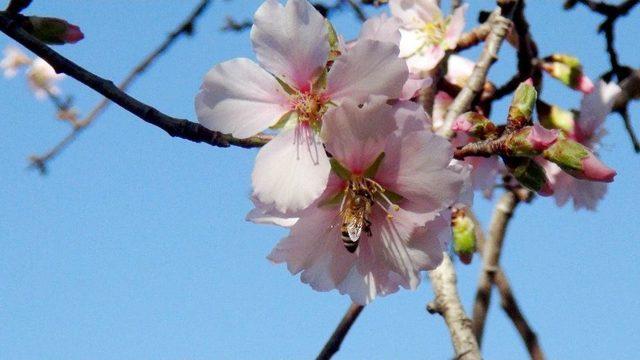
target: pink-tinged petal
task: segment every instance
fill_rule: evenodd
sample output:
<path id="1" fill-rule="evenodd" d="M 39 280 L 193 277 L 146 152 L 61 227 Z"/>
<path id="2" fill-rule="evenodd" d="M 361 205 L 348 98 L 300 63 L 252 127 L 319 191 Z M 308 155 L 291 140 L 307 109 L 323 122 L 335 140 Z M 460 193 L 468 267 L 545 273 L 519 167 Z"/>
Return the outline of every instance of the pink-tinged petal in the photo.
<path id="1" fill-rule="evenodd" d="M 447 110 L 453 101 L 453 98 L 445 92 L 439 91 L 436 95 L 434 99 L 434 105 L 432 123 L 433 131 L 437 131 L 443 125 Z"/>
<path id="2" fill-rule="evenodd" d="M 246 138 L 254 135 L 275 124 L 289 109 L 288 100 L 283 89 L 272 76 L 253 62 L 247 59 L 235 59 L 217 65 L 207 73 L 195 101 L 195 107 L 199 122 L 208 129 L 225 133 L 229 133 L 238 138 Z"/>
<path id="3" fill-rule="evenodd" d="M 473 190 L 474 190 L 472 173 L 473 169 L 473 166 L 465 161 L 460 161 L 455 159 L 450 162 L 449 168 L 460 175 L 464 180 L 462 188 L 458 199 L 455 206 L 460 207 L 471 207 L 473 204 Z"/>
<path id="4" fill-rule="evenodd" d="M 364 22 L 360 31 L 358 38 L 392 43 L 398 45 L 400 41 L 399 23 L 398 19 L 389 16 L 383 13 L 379 16 L 370 18 Z"/>
<path id="5" fill-rule="evenodd" d="M 490 198 L 493 192 L 497 179 L 501 174 L 503 169 L 502 164 L 497 156 L 493 156 L 488 158 L 480 157 L 469 157 L 464 161 L 473 167 L 471 174 L 471 178 L 473 189 L 482 191 L 483 195 L 488 198 Z"/>
<path id="6" fill-rule="evenodd" d="M 297 222 L 298 218 L 297 216 L 284 214 L 276 210 L 273 205 L 267 205 L 254 198 L 252 198 L 255 208 L 250 211 L 246 216 L 246 220 L 258 224 L 267 224 L 285 227 L 291 227 Z"/>
<path id="7" fill-rule="evenodd" d="M 473 70 L 475 66 L 474 62 L 468 59 L 458 55 L 452 54 L 454 55 L 449 56 L 447 63 L 447 72 L 445 76 L 446 80 L 461 87 L 465 86 L 465 85 Z"/>
<path id="8" fill-rule="evenodd" d="M 387 137 L 397 128 L 394 119 L 392 106 L 388 105 L 384 96 L 373 97 L 361 107 L 358 102 L 348 99 L 339 106 L 331 109 L 323 116 L 322 137 L 325 141 L 327 151 L 344 166 L 353 173 L 361 174 L 372 165 L 378 156 L 383 152 Z"/>
<path id="9" fill-rule="evenodd" d="M 556 142 L 558 138 L 558 130 L 553 130 L 547 129 L 536 123 L 532 128 L 530 132 L 526 137 L 526 141 L 532 146 L 534 150 L 539 151 L 544 151 Z"/>
<path id="10" fill-rule="evenodd" d="M 573 174 L 573 175 L 583 179 L 588 180 L 604 182 L 612 182 L 617 173 L 616 171 L 608 167 L 597 158 L 593 153 L 589 153 L 589 155 L 582 160 L 582 172 L 578 174 Z"/>
<path id="11" fill-rule="evenodd" d="M 307 0 L 289 0 L 284 8 L 277 0 L 266 0 L 254 14 L 254 24 L 251 31 L 251 38 L 256 55 L 260 64 L 270 72 L 289 84 L 294 86 L 303 91 L 308 89 L 315 78 L 325 66 L 330 48 L 328 37 L 328 30 L 324 18 Z"/>
<path id="12" fill-rule="evenodd" d="M 576 89 L 580 91 L 585 94 L 588 94 L 592 92 L 595 88 L 594 84 L 593 83 L 590 78 L 585 75 L 580 75 L 577 80 L 576 87 Z"/>
<path id="13" fill-rule="evenodd" d="M 273 204 L 274 208 L 280 212 L 288 213 L 300 210 L 307 207 L 322 194 L 326 187 L 330 170 L 330 165 L 326 154 L 320 140 L 310 128 L 300 125 L 295 128 L 283 131 L 266 145 L 262 147 L 257 156 L 252 176 L 254 195 L 262 202 L 268 205 Z"/>
<path id="14" fill-rule="evenodd" d="M 407 66 L 409 67 L 409 71 L 414 74 L 423 74 L 434 69 L 440 62 L 445 55 L 445 51 L 442 46 L 426 46 L 418 53 L 406 59 Z"/>
<path id="15" fill-rule="evenodd" d="M 369 95 L 382 95 L 392 98 L 398 98 L 408 77 L 408 72 L 404 61 L 398 57 L 398 48 L 394 44 L 368 40 L 360 40 L 347 53 L 337 58 L 328 75 L 328 85 L 327 94 L 334 102 L 341 103 L 346 97 L 361 103 L 365 101 Z"/>
<path id="16" fill-rule="evenodd" d="M 448 49 L 454 49 L 457 45 L 457 43 L 464 29 L 465 25 L 465 19 L 464 17 L 469 5 L 465 3 L 457 8 L 456 8 L 451 17 L 450 22 L 447 27 L 445 35 L 445 47 Z"/>
<path id="17" fill-rule="evenodd" d="M 399 56 L 403 58 L 407 58 L 417 53 L 425 44 L 427 40 L 423 31 L 419 30 L 407 30 L 400 27 L 401 38 L 399 44 Z"/>
<path id="18" fill-rule="evenodd" d="M 424 88 L 432 85 L 433 81 L 432 77 L 428 76 L 424 78 L 420 78 L 410 73 L 409 76 L 402 89 L 400 100 L 409 100 L 419 95 L 419 91 Z"/>
<path id="19" fill-rule="evenodd" d="M 582 209 L 595 210 L 599 201 L 603 198 L 607 190 L 607 184 L 602 182 L 597 182 L 577 179 L 565 173 L 555 164 L 545 160 L 539 162 L 544 167 L 550 182 L 554 190 L 554 197 L 558 206 L 563 206 L 571 199 L 576 210 Z"/>
<path id="20" fill-rule="evenodd" d="M 449 168 L 453 151 L 451 145 L 447 140 L 428 131 L 414 131 L 401 138 L 393 136 L 388 142 L 385 151 L 385 158 L 382 162 L 375 179 L 386 188 L 402 196 L 407 200 L 421 206 L 424 212 L 441 210 L 455 203 L 459 196 L 465 179 L 458 173 Z"/>
<path id="21" fill-rule="evenodd" d="M 430 127 L 430 120 L 422 105 L 411 101 L 398 101 L 393 105 L 394 117 L 396 121 L 398 135 L 402 136 L 404 134 L 414 131 L 422 131 Z"/>
<path id="22" fill-rule="evenodd" d="M 462 114 L 455 119 L 451 129 L 454 131 L 459 132 L 467 133 L 473 128 L 473 124 L 469 121 L 469 117 L 465 114 Z"/>
<path id="23" fill-rule="evenodd" d="M 412 29 L 421 28 L 426 24 L 442 17 L 442 14 L 436 0 L 390 0 L 389 5 L 392 15 L 401 21 L 403 27 Z"/>
<path id="24" fill-rule="evenodd" d="M 612 105 L 615 98 L 621 91 L 620 87 L 613 82 L 607 84 L 603 81 L 599 81 L 598 85 L 592 93 L 585 95 L 582 99 L 580 109 L 580 113 L 577 124 L 578 132 L 583 139 L 589 139 L 600 129 L 606 117 L 611 111 Z"/>
<path id="25" fill-rule="evenodd" d="M 345 278 L 350 269 L 354 266 L 357 256 L 347 251 L 342 243 L 340 232 L 340 219 L 338 210 L 334 207 L 322 207 L 315 203 L 304 211 L 300 219 L 291 229 L 290 235 L 280 241 L 272 251 L 268 258 L 275 263 L 287 263 L 288 270 L 293 274 L 301 273 L 301 281 L 309 284 L 318 291 L 327 291 L 332 289 Z"/>
<path id="26" fill-rule="evenodd" d="M 69 23 L 67 29 L 63 35 L 63 38 L 64 42 L 73 44 L 76 43 L 81 40 L 84 39 L 84 35 L 80 28 L 77 26 Z"/>

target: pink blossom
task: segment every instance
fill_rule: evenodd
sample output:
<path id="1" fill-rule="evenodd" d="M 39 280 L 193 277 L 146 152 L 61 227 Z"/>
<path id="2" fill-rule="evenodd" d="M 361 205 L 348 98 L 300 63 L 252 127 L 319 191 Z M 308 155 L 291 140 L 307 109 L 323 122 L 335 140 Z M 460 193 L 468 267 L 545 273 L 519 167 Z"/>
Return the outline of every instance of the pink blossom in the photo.
<path id="1" fill-rule="evenodd" d="M 36 58 L 31 64 L 27 72 L 28 83 L 30 87 L 37 99 L 42 100 L 46 98 L 51 94 L 56 95 L 60 94 L 60 90 L 56 85 L 57 82 L 64 78 L 64 74 L 57 74 L 53 68 L 47 62 L 40 58 Z"/>
<path id="2" fill-rule="evenodd" d="M 252 177 L 254 194 L 262 203 L 273 204 L 281 212 L 297 211 L 306 207 L 320 195 L 326 186 L 330 168 L 319 134 L 324 114 L 331 106 L 338 105 L 346 99 L 363 102 L 369 94 L 378 94 L 398 99 L 408 74 L 406 66 L 398 56 L 399 49 L 394 44 L 369 40 L 361 40 L 334 61 L 328 74 L 326 66 L 330 51 L 329 34 L 326 20 L 307 0 L 289 0 L 284 7 L 276 0 L 266 0 L 255 14 L 251 37 L 259 65 L 247 59 L 236 59 L 219 64 L 209 71 L 196 98 L 196 109 L 200 123 L 212 130 L 229 133 L 238 138 L 246 138 L 273 127 L 282 131 L 259 151 Z"/>
<path id="3" fill-rule="evenodd" d="M 3 51 L 3 57 L 0 63 L 0 67 L 3 71 L 4 78 L 13 78 L 17 73 L 19 69 L 30 64 L 31 63 L 31 59 L 19 49 L 13 46 L 7 46 Z"/>
<path id="4" fill-rule="evenodd" d="M 542 162 L 554 191 L 554 196 L 557 203 L 560 207 L 572 199 L 575 209 L 585 208 L 594 211 L 598 202 L 605 195 L 607 188 L 606 182 L 612 181 L 616 171 L 605 166 L 594 154 L 590 153 L 582 162 L 584 175 L 576 174 L 579 176 L 589 178 L 597 181 L 576 178 L 564 172 L 556 165 L 546 161 Z M 572 133 L 566 134 L 572 139 L 581 143 L 592 151 L 597 151 L 601 138 L 607 133 L 603 127 L 605 118 L 611 111 L 614 100 L 621 90 L 619 86 L 614 83 L 607 83 L 600 81 L 592 92 L 583 96 L 581 103 L 580 112 Z"/>
<path id="5" fill-rule="evenodd" d="M 460 87 L 464 87 L 472 73 L 475 66 L 474 62 L 468 59 L 458 55 L 453 54 L 448 57 L 447 64 L 447 72 L 445 76 L 445 79 L 454 84 Z"/>
<path id="6" fill-rule="evenodd" d="M 414 290 L 420 282 L 420 272 L 435 268 L 440 262 L 451 236 L 449 207 L 459 200 L 465 180 L 459 169 L 451 167 L 452 149 L 448 141 L 424 129 L 424 115 L 417 112 L 413 104 L 387 105 L 384 98 L 377 97 L 360 107 L 357 102 L 346 100 L 338 107 L 330 109 L 325 116 L 322 132 L 328 151 L 342 171 L 334 170 L 330 176 L 326 190 L 312 205 L 297 214 L 299 218 L 286 238 L 282 239 L 269 255 L 269 259 L 276 263 L 285 263 L 292 274 L 301 273 L 301 280 L 319 291 L 337 290 L 350 296 L 354 302 L 365 304 L 380 296 L 396 292 L 400 286 Z M 343 216 L 353 203 L 355 189 L 368 200 L 360 234 L 350 227 L 346 240 L 342 230 Z"/>
<path id="7" fill-rule="evenodd" d="M 575 88 L 585 94 L 590 94 L 595 88 L 594 84 L 593 83 L 589 77 L 583 74 L 582 74 L 577 78 Z"/>
<path id="8" fill-rule="evenodd" d="M 452 15 L 444 18 L 436 0 L 389 0 L 389 6 L 393 15 L 401 21 L 400 31 L 401 35 L 400 46 L 400 56 L 407 59 L 407 64 L 412 73 L 423 73 L 432 70 L 444 56 L 446 50 L 455 48 L 465 26 L 464 14 L 469 5 L 466 4 L 457 8 Z"/>
<path id="9" fill-rule="evenodd" d="M 535 151 L 543 151 L 548 148 L 557 141 L 558 137 L 558 130 L 551 130 L 547 129 L 536 123 L 531 129 L 530 133 L 526 136 L 526 140 L 531 146 Z"/>

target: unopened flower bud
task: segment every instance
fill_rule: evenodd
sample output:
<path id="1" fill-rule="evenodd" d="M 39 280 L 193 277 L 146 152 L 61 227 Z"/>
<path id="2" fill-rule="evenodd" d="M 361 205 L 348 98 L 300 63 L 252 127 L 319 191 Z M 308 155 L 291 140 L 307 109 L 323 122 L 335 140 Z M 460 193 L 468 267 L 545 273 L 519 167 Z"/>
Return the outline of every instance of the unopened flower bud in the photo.
<path id="1" fill-rule="evenodd" d="M 559 129 L 569 134 L 573 133 L 575 129 L 575 118 L 573 112 L 565 110 L 555 105 L 550 105 L 540 101 L 537 104 L 538 117 L 541 124 L 548 129 Z"/>
<path id="2" fill-rule="evenodd" d="M 526 125 L 529 123 L 537 97 L 537 92 L 531 82 L 524 82 L 519 85 L 514 94 L 508 114 L 508 120 L 513 128 L 518 128 Z"/>
<path id="3" fill-rule="evenodd" d="M 32 16 L 27 18 L 29 26 L 24 27 L 34 36 L 45 43 L 52 44 L 56 44 L 75 43 L 83 39 L 84 35 L 78 26 L 69 23 L 63 19 Z"/>
<path id="4" fill-rule="evenodd" d="M 543 196 L 549 196 L 553 194 L 553 191 L 546 176 L 544 169 L 536 162 L 532 159 L 528 158 L 510 158 L 504 161 L 517 181 L 523 186 Z"/>
<path id="5" fill-rule="evenodd" d="M 557 140 L 557 142 L 542 153 L 546 159 L 555 163 L 566 172 L 570 175 L 579 179 L 604 182 L 612 182 L 617 172 L 604 164 L 585 146 L 575 141 L 568 139 Z"/>
<path id="6" fill-rule="evenodd" d="M 533 125 L 535 126 L 527 126 L 510 134 L 505 141 L 505 146 L 510 156 L 529 157 L 540 155 L 545 150 L 554 144 L 558 139 L 558 131 L 546 129 L 538 124 Z"/>
<path id="7" fill-rule="evenodd" d="M 591 80 L 586 76 L 584 75 L 582 67 L 578 58 L 564 54 L 554 54 L 544 59 L 544 61 L 542 68 L 546 71 L 553 77 L 559 80 L 566 85 L 573 89 L 578 90 L 584 93 L 589 93 L 593 91 L 595 87 Z"/>
<path id="8" fill-rule="evenodd" d="M 453 249 L 460 259 L 465 264 L 470 264 L 474 253 L 476 249 L 476 242 L 475 225 L 473 221 L 466 213 L 463 208 L 455 211 L 452 216 Z"/>
<path id="9" fill-rule="evenodd" d="M 468 112 L 459 116 L 454 122 L 451 129 L 454 131 L 462 132 L 479 139 L 485 139 L 490 138 L 497 133 L 497 128 L 493 122 L 479 113 L 473 112 Z"/>

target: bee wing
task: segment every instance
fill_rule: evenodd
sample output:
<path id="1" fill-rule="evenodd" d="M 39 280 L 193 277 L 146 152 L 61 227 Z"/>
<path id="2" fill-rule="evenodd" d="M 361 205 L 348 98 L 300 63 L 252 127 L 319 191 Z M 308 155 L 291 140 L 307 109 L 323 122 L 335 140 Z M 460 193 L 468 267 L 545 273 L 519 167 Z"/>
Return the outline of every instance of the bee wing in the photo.
<path id="1" fill-rule="evenodd" d="M 347 231 L 352 242 L 358 241 L 361 235 L 364 225 L 364 209 L 358 209 L 352 213 L 347 224 Z"/>

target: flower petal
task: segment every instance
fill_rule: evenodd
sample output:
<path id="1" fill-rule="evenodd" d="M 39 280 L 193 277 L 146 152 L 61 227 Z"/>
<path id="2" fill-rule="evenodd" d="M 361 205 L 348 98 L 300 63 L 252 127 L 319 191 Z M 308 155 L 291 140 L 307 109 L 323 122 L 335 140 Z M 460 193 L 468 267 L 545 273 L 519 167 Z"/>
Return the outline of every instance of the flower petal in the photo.
<path id="1" fill-rule="evenodd" d="M 254 24 L 251 31 L 251 38 L 256 55 L 260 64 L 287 83 L 295 86 L 302 91 L 308 90 L 313 81 L 325 66 L 330 49 L 328 31 L 324 17 L 306 0 L 289 0 L 284 8 L 277 0 L 266 0 L 254 14 Z"/>
<path id="2" fill-rule="evenodd" d="M 579 129 L 579 136 L 583 138 L 588 139 L 596 133 L 602 125 L 606 117 L 611 111 L 614 99 L 621 91 L 620 87 L 613 82 L 607 84 L 601 80 L 594 91 L 586 95 L 582 99 L 580 109 L 580 113 L 577 124 Z"/>
<path id="3" fill-rule="evenodd" d="M 360 103 L 364 102 L 369 95 L 382 95 L 392 98 L 398 98 L 401 94 L 402 88 L 408 77 L 408 72 L 404 61 L 398 57 L 398 47 L 393 44 L 369 40 L 359 40 L 347 53 L 337 58 L 328 75 L 328 87 L 327 92 L 333 101 L 339 103 L 346 98 L 350 98 Z"/>
<path id="4" fill-rule="evenodd" d="M 268 205 L 273 204 L 276 210 L 285 213 L 297 211 L 307 207 L 322 194 L 327 185 L 330 168 L 328 159 L 319 138 L 307 127 L 300 125 L 293 129 L 285 130 L 264 146 L 258 153 L 252 176 L 254 195 L 262 202 Z"/>
<path id="5" fill-rule="evenodd" d="M 386 139 L 396 128 L 393 116 L 393 108 L 386 103 L 386 98 L 379 96 L 371 99 L 361 107 L 355 101 L 347 99 L 338 107 L 330 109 L 323 118 L 322 137 L 325 141 L 327 151 L 344 166 L 353 173 L 362 174 L 384 150 Z"/>
<path id="6" fill-rule="evenodd" d="M 383 13 L 379 16 L 370 18 L 364 22 L 360 31 L 358 38 L 361 39 L 375 40 L 385 42 L 389 42 L 398 45 L 400 41 L 399 23 L 398 19 L 389 16 Z"/>
<path id="7" fill-rule="evenodd" d="M 447 27 L 444 40 L 446 49 L 454 49 L 457 45 L 457 43 L 464 29 L 465 25 L 465 13 L 469 6 L 470 5 L 466 3 L 461 6 L 457 7 L 452 14 L 451 19 Z"/>
<path id="8" fill-rule="evenodd" d="M 389 5 L 392 15 L 402 21 L 402 26 L 410 29 L 423 27 L 423 25 L 443 16 L 435 0 L 390 0 Z"/>
<path id="9" fill-rule="evenodd" d="M 441 45 L 432 46 L 428 45 L 423 47 L 420 51 L 406 59 L 407 66 L 409 67 L 409 71 L 413 74 L 423 74 L 435 68 L 439 63 L 445 55 L 445 51 Z"/>
<path id="10" fill-rule="evenodd" d="M 465 177 L 448 167 L 452 157 L 452 146 L 447 140 L 428 131 L 413 131 L 402 137 L 392 137 L 385 148 L 385 159 L 382 163 L 375 180 L 388 189 L 402 196 L 408 201 L 415 204 L 420 204 L 422 212 L 436 211 L 444 209 L 456 203 L 461 193 Z"/>
<path id="11" fill-rule="evenodd" d="M 246 138 L 254 135 L 274 124 L 289 110 L 286 94 L 282 88 L 273 77 L 251 60 L 241 58 L 228 61 L 217 65 L 207 73 L 195 101 L 195 107 L 199 122 L 208 129 L 225 133 L 230 133 L 237 138 Z"/>

